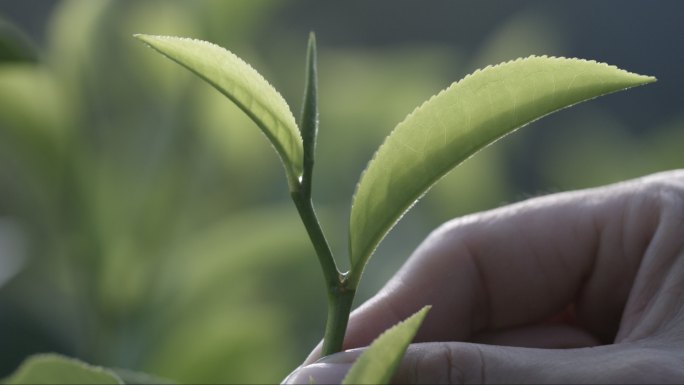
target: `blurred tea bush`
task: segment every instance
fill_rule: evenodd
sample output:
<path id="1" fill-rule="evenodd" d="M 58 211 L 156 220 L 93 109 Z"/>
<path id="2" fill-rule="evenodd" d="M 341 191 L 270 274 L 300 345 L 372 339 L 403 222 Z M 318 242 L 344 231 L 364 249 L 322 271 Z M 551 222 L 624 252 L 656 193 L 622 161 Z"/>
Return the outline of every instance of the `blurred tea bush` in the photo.
<path id="1" fill-rule="evenodd" d="M 569 2 L 548 6 L 538 2 L 507 3 L 499 9 L 473 3 L 436 2 L 432 11 L 405 1 L 327 5 L 311 2 L 246 1 L 56 1 L 39 4 L 48 16 L 37 37 L 28 35 L 11 18 L 23 7 L 0 6 L 0 378 L 15 368 L 23 357 L 37 351 L 58 351 L 101 365 L 143 370 L 182 382 L 276 383 L 301 361 L 322 334 L 325 312 L 323 282 L 311 247 L 288 196 L 285 180 L 276 156 L 253 124 L 218 92 L 130 37 L 134 32 L 198 37 L 225 46 L 251 63 L 282 91 L 297 116 L 302 92 L 305 39 L 310 27 L 319 33 L 321 128 L 314 192 L 340 263 L 345 266 L 348 206 L 361 170 L 391 128 L 425 99 L 477 67 L 530 54 L 591 56 L 593 45 L 572 45 L 578 28 L 558 22 Z M 489 208 L 537 193 L 598 185 L 683 165 L 684 117 L 676 108 L 662 109 L 673 96 L 650 88 L 574 109 L 544 121 L 486 150 L 447 177 L 420 203 L 385 241 L 367 271 L 359 302 L 377 290 L 433 227 L 452 217 Z M 654 65 L 634 68 L 640 61 L 609 52 L 595 58 L 681 85 L 681 79 L 655 58 Z M 439 17 L 451 17 L 458 26 L 448 25 Z M 452 28 L 463 36 L 445 33 Z"/>

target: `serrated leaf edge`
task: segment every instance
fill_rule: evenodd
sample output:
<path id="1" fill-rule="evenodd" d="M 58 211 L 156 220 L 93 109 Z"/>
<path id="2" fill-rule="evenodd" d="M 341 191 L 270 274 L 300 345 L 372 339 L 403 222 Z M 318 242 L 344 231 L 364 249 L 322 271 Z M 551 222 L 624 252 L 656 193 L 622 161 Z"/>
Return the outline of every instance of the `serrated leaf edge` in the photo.
<path id="1" fill-rule="evenodd" d="M 494 65 L 488 65 L 482 68 L 477 69 L 451 84 L 437 93 L 433 95 L 411 111 L 408 115 L 397 124 L 384 139 L 382 144 L 378 148 L 362 173 L 353 195 L 352 202 L 354 202 L 358 192 L 358 188 L 370 164 L 374 161 L 381 148 L 385 146 L 388 139 L 396 129 L 396 128 L 412 117 L 427 104 L 428 104 L 434 99 L 440 96 L 451 89 L 457 86 L 464 81 L 476 75 L 493 70 L 499 67 L 527 60 L 538 58 L 542 59 L 563 60 L 570 60 L 601 65 L 610 68 L 624 72 L 628 74 L 651 79 L 656 80 L 656 78 L 652 76 L 641 75 L 636 73 L 624 70 L 616 66 L 594 60 L 571 57 L 540 55 L 532 55 L 525 57 L 521 57 L 502 62 Z"/>
<path id="2" fill-rule="evenodd" d="M 133 34 L 133 36 L 140 40 L 150 48 L 160 53 L 171 60 L 181 65 L 207 82 L 215 88 L 218 88 L 216 84 L 194 70 L 185 66 L 172 57 L 159 50 L 144 39 L 150 38 L 162 40 L 177 40 L 195 43 L 215 48 L 223 51 L 242 64 L 250 71 L 261 81 L 273 90 L 275 95 L 283 105 L 287 106 L 287 113 L 286 118 L 291 121 L 286 123 L 273 114 L 273 116 L 284 128 L 288 123 L 295 127 L 295 137 L 302 146 L 303 141 L 299 126 L 289 105 L 280 92 L 252 66 L 233 52 L 217 44 L 204 40 L 194 38 L 166 35 Z M 299 169 L 294 170 L 296 175 L 294 175 L 295 179 L 301 178 L 302 170 L 301 164 Z M 226 95 L 232 102 L 241 105 L 232 96 Z M 270 144 L 277 149 L 273 140 L 269 139 Z M 243 110 L 249 116 L 251 120 L 255 120 L 250 114 Z M 286 164 L 286 168 L 291 169 L 290 165 Z M 277 151 L 280 157 L 281 152 Z M 303 161 L 300 158 L 299 162 Z M 223 95 L 223 92 L 219 90 Z"/>
<path id="3" fill-rule="evenodd" d="M 451 84 L 437 93 L 433 95 L 411 111 L 407 116 L 394 126 L 394 127 L 384 139 L 381 145 L 378 147 L 362 172 L 355 188 L 352 200 L 351 212 L 353 212 L 359 188 L 364 178 L 369 167 L 375 160 L 378 155 L 387 144 L 388 139 L 398 127 L 411 118 L 421 109 L 428 104 L 434 99 L 457 86 L 468 79 L 476 75 L 494 70 L 499 67 L 527 60 L 534 59 L 569 60 L 580 62 L 596 64 L 623 72 L 627 74 L 642 77 L 649 80 L 640 86 L 657 80 L 655 77 L 634 73 L 606 63 L 590 59 L 586 59 L 571 57 L 540 55 L 531 55 L 526 57 L 521 57 L 509 60 L 496 64 L 477 69 Z M 424 192 L 414 199 L 412 203 L 406 207 L 390 227 L 391 230 L 401 219 L 430 189 L 430 186 Z M 383 235 L 370 251 L 370 255 L 373 254 L 384 237 Z M 352 256 L 351 237 L 350 236 L 349 243 L 350 262 Z M 352 271 L 354 266 L 352 261 Z M 633 87 L 627 87 L 626 89 Z"/>
<path id="4" fill-rule="evenodd" d="M 420 328 L 427 314 L 431 309 L 433 305 L 426 305 L 416 312 L 407 318 L 395 324 L 388 329 L 384 331 L 373 340 L 367 349 L 371 349 L 376 342 L 382 339 L 386 338 L 387 335 L 393 332 L 407 323 L 412 322 L 418 319 L 418 323 L 416 328 L 413 332 L 411 338 L 408 343 L 404 351 L 407 349 L 411 342 L 415 337 L 415 335 Z M 354 364 L 343 380 L 341 384 L 346 384 L 347 377 L 353 368 Z M 357 361 L 362 358 L 365 353 L 364 351 L 359 357 Z"/>
<path id="5" fill-rule="evenodd" d="M 144 42 L 151 48 L 157 50 L 152 46 L 140 37 L 151 37 L 163 40 L 182 40 L 205 45 L 220 49 L 220 50 L 224 51 L 251 70 L 257 77 L 275 91 L 278 98 L 284 105 L 288 106 L 289 115 L 286 117 L 291 118 L 291 123 L 296 127 L 298 127 L 294 115 L 289 107 L 289 105 L 282 95 L 266 78 L 251 65 L 243 59 L 231 51 L 219 45 L 209 41 L 194 38 L 182 37 L 167 35 L 158 35 L 134 34 L 134 37 L 141 39 Z M 297 136 L 302 139 L 300 132 L 297 132 Z M 169 56 L 161 52 L 165 56 Z M 171 59 L 175 61 L 174 59 L 169 57 Z"/>

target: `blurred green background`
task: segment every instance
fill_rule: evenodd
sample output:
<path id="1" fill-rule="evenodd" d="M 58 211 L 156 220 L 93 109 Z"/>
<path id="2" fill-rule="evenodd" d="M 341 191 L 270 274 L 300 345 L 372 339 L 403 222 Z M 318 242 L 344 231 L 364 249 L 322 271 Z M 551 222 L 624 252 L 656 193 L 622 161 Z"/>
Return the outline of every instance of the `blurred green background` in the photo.
<path id="1" fill-rule="evenodd" d="M 681 70 L 684 2 L 590 1 L 427 2 L 388 0 L 368 2 L 274 1 L 89 1 L 1 0 L 0 5 L 0 378 L 12 371 L 27 354 L 55 350 L 96 364 L 143 370 L 184 383 L 276 383 L 301 362 L 322 335 L 325 313 L 323 281 L 312 249 L 287 193 L 287 184 L 277 157 L 257 128 L 218 92 L 130 37 L 135 33 L 182 35 L 213 41 L 246 59 L 279 89 L 298 116 L 303 83 L 305 44 L 310 29 L 318 35 L 321 124 L 314 196 L 337 258 L 345 266 L 348 207 L 359 174 L 385 135 L 420 102 L 478 67 L 532 54 L 574 56 L 604 61 L 632 71 L 658 77 L 659 83 L 592 101 L 545 119 L 481 152 L 438 184 L 383 242 L 364 275 L 357 304 L 376 292 L 427 234 L 446 219 L 544 193 L 600 185 L 661 170 L 683 167 L 684 115 L 681 108 L 684 77 Z"/>

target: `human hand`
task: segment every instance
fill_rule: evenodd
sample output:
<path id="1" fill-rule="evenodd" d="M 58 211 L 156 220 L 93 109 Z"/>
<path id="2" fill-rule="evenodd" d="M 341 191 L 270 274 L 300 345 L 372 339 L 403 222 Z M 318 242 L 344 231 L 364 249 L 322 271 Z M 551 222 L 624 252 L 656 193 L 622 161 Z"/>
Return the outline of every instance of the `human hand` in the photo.
<path id="1" fill-rule="evenodd" d="M 451 221 L 434 231 L 420 246 L 401 269 L 378 294 L 352 313 L 344 345 L 347 350 L 366 346 L 382 332 L 427 304 L 432 308 L 392 381 L 396 383 L 645 383 L 684 382 L 684 170 L 663 173 L 600 188 L 550 195 Z M 360 349 L 342 352 L 313 363 L 321 353 L 319 345 L 302 366 L 286 379 L 285 383 L 340 383 Z"/>

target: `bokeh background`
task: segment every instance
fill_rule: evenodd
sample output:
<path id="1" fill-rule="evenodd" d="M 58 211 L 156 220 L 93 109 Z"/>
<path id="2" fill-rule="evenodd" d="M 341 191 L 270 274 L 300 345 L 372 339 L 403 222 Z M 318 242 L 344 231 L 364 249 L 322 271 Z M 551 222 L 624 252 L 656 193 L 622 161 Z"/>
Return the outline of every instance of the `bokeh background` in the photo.
<path id="1" fill-rule="evenodd" d="M 359 174 L 385 135 L 419 103 L 476 68 L 533 53 L 594 59 L 660 79 L 656 84 L 605 97 L 553 115 L 486 149 L 440 182 L 404 219 L 379 248 L 365 274 L 357 304 L 377 291 L 428 233 L 445 220 L 540 194 L 599 185 L 684 165 L 683 61 L 684 1 L 588 1 L 349 1 L 343 2 L 259 0 L 223 1 L 94 1 L 4 0 L 0 2 L 0 378 L 12 371 L 27 354 L 55 350 L 96 364 L 142 370 L 185 383 L 276 383 L 298 364 L 322 335 L 325 313 L 323 282 L 314 254 L 291 202 L 279 160 L 257 128 L 219 93 L 131 37 L 135 33 L 182 35 L 213 41 L 245 58 L 279 89 L 298 116 L 303 83 L 305 44 L 310 29 L 318 35 L 321 124 L 314 192 L 325 229 L 341 264 L 346 265 L 346 229 L 350 201 Z"/>

